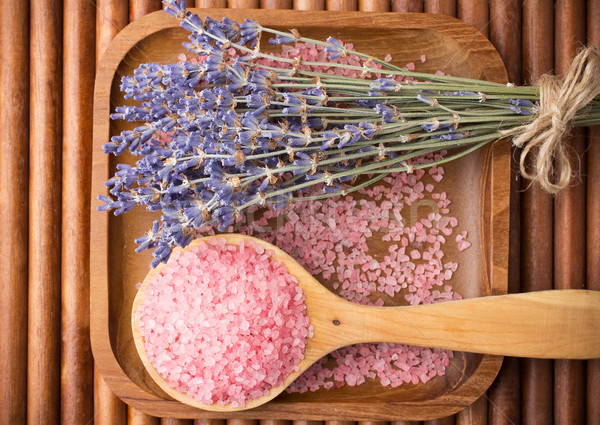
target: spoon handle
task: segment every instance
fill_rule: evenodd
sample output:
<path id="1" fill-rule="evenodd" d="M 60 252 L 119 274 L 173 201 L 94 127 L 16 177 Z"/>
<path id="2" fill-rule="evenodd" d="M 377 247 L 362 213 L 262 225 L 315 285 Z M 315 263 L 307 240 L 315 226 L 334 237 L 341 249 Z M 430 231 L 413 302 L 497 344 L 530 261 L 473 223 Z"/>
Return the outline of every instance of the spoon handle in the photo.
<path id="1" fill-rule="evenodd" d="M 339 331 L 337 335 L 347 335 L 348 341 L 340 341 L 341 344 L 364 342 L 393 342 L 470 352 L 522 357 L 579 359 L 600 358 L 600 291 L 576 290 L 551 290 L 545 291 L 476 298 L 427 305 L 404 307 L 368 307 L 352 305 L 349 310 L 344 306 L 334 312 L 332 322 Z"/>

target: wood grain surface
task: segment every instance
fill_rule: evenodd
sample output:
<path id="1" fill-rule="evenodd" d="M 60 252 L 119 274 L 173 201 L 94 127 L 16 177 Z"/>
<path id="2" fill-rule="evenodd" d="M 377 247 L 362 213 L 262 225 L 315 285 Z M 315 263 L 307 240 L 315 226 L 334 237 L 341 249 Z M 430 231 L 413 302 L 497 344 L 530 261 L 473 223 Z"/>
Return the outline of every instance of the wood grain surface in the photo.
<path id="1" fill-rule="evenodd" d="M 457 17 L 467 24 L 473 26 L 482 33 L 485 37 L 489 37 L 490 11 L 490 6 L 487 2 L 483 2 L 479 0 L 457 0 Z"/>
<path id="2" fill-rule="evenodd" d="M 3 132 L 3 143 L 0 158 L 0 229 L 4 238 L 0 248 L 0 270 L 2 274 L 0 294 L 3 304 L 0 311 L 0 365 L 0 424 L 26 423 L 27 409 L 27 351 L 28 255 L 29 163 L 28 159 L 29 139 L 29 31 L 29 2 L 4 2 L 0 14 L 0 76 L 0 127 Z"/>
<path id="3" fill-rule="evenodd" d="M 358 10 L 358 0 L 327 0 L 326 5 L 326 9 L 329 11 L 353 11 Z"/>
<path id="4" fill-rule="evenodd" d="M 527 181 L 523 181 L 521 220 L 521 291 L 538 291 L 552 288 L 553 272 L 553 199 L 537 185 L 532 185 Z M 554 65 L 553 57 L 554 31 L 554 2 L 550 0 L 536 0 L 523 3 L 522 33 L 523 41 L 523 83 L 534 84 L 540 76 L 552 70 Z M 552 382 L 553 376 L 553 362 L 549 360 L 541 360 L 523 359 L 521 366 L 521 419 L 523 425 L 530 425 L 552 422 L 553 413 L 547 406 L 552 406 L 553 398 Z"/>
<path id="5" fill-rule="evenodd" d="M 390 0 L 358 0 L 358 6 L 360 11 L 369 12 L 386 12 L 390 11 Z"/>
<path id="6" fill-rule="evenodd" d="M 456 0 L 424 0 L 424 11 L 427 13 L 437 14 L 441 14 L 456 17 Z"/>
<path id="7" fill-rule="evenodd" d="M 227 0 L 196 0 L 196 7 L 199 8 L 223 8 L 227 7 Z"/>
<path id="8" fill-rule="evenodd" d="M 554 241 L 554 289 L 575 288 L 585 288 L 585 220 L 578 219 L 585 208 L 585 182 L 581 174 L 585 169 L 585 129 L 576 129 L 563 140 L 571 154 L 571 161 L 576 177 L 575 182 L 555 196 Z M 581 425 L 585 423 L 585 362 L 579 361 L 556 360 L 554 367 L 554 420 L 559 424 Z M 579 46 L 586 42 L 585 23 L 585 2 L 581 0 L 558 0 L 555 4 L 555 73 L 562 76 L 566 75 Z"/>
<path id="9" fill-rule="evenodd" d="M 405 13 L 419 13 L 423 12 L 424 5 L 422 0 L 391 0 L 391 7 L 392 11 L 396 12 Z"/>
<path id="10" fill-rule="evenodd" d="M 29 283 L 27 361 L 27 423 L 55 425 L 60 424 L 60 392 L 55 390 L 60 387 L 60 311 L 61 307 L 60 252 L 61 190 L 47 190 L 61 186 L 62 118 L 62 81 L 55 76 L 62 74 L 62 44 L 54 41 L 62 38 L 62 2 L 55 0 L 44 2 L 31 2 L 31 37 L 30 94 L 29 199 Z"/>
<path id="11" fill-rule="evenodd" d="M 587 260 L 586 274 L 587 288 L 593 290 L 600 290 L 600 261 L 596 260 L 600 258 L 600 126 L 595 126 L 588 129 L 586 172 L 586 256 Z M 587 361 L 586 404 L 586 419 L 588 425 L 600 425 L 600 403 L 596 402 L 600 399 L 600 359 Z M 595 24 L 600 21 L 600 1 L 590 1 L 587 5 L 587 43 L 600 47 L 600 25 Z"/>
<path id="12" fill-rule="evenodd" d="M 61 423 L 67 425 L 78 425 L 87 423 L 93 418 L 93 361 L 90 345 L 89 271 L 90 197 L 91 159 L 90 155 L 92 135 L 92 111 L 88 105 L 93 96 L 93 87 L 95 72 L 95 32 L 96 10 L 93 3 L 73 0 L 64 0 L 63 94 L 62 221 L 61 279 L 62 283 L 61 409 Z"/>

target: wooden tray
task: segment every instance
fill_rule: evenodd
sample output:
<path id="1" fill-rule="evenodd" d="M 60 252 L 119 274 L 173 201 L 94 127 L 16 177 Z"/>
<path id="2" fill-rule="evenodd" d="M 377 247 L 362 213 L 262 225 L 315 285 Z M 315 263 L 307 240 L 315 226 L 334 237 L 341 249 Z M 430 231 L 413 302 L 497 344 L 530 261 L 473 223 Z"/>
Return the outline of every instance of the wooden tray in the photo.
<path id="1" fill-rule="evenodd" d="M 127 127 L 127 123 L 109 121 L 109 114 L 116 106 L 126 104 L 119 89 L 121 75 L 128 75 L 142 62 L 172 63 L 184 50 L 180 43 L 188 38 L 186 31 L 177 27 L 177 22 L 163 12 L 156 12 L 134 22 L 117 35 L 101 62 L 97 75 L 94 104 L 94 133 L 91 247 L 91 335 L 93 352 L 98 370 L 117 396 L 139 410 L 158 417 L 336 420 L 368 420 L 431 419 L 452 414 L 473 402 L 483 394 L 494 380 L 502 361 L 502 357 L 456 352 L 444 377 L 437 377 L 426 384 L 404 385 L 392 390 L 373 381 L 360 386 L 303 394 L 283 394 L 263 407 L 231 414 L 221 414 L 198 410 L 169 399 L 144 370 L 133 343 L 130 322 L 132 301 L 136 291 L 135 286 L 147 273 L 151 257 L 149 252 L 135 254 L 133 240 L 150 228 L 154 215 L 139 209 L 119 217 L 96 211 L 98 194 L 107 193 L 103 183 L 114 173 L 115 158 L 102 153 L 101 145 Z M 218 19 L 227 16 L 237 21 L 252 17 L 264 25 L 286 29 L 297 28 L 301 34 L 324 40 L 328 34 L 354 44 L 356 49 L 381 57 L 391 53 L 396 64 L 403 65 L 411 61 L 419 64 L 419 71 L 434 72 L 439 68 L 453 75 L 505 82 L 507 77 L 501 59 L 490 43 L 474 29 L 453 18 L 423 14 L 364 13 L 356 12 L 340 13 L 261 10 L 207 9 L 196 12 Z M 458 218 L 461 228 L 468 229 L 472 247 L 463 253 L 449 250 L 448 257 L 459 261 L 459 269 L 450 283 L 464 298 L 507 293 L 507 281 L 510 163 L 509 144 L 503 140 L 445 167 L 446 177 L 436 188 L 447 191 L 452 202 L 452 214 Z M 427 63 L 420 64 L 420 54 L 427 54 Z"/>

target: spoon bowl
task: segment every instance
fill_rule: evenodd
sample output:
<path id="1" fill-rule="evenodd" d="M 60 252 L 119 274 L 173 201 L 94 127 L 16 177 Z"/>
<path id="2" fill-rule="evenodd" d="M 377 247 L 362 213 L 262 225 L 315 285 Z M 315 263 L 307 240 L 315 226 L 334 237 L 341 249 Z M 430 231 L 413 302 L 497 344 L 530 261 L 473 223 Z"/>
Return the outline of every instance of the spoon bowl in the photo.
<path id="1" fill-rule="evenodd" d="M 314 328 L 313 336 L 308 339 L 303 358 L 296 371 L 287 376 L 282 385 L 271 388 L 267 395 L 251 400 L 241 407 L 202 404 L 193 398 L 170 387 L 149 361 L 135 315 L 144 300 L 144 290 L 155 274 L 160 272 L 164 264 L 150 271 L 144 280 L 134 300 L 132 312 L 132 327 L 135 346 L 145 367 L 153 379 L 168 395 L 181 402 L 201 409 L 219 412 L 229 412 L 250 409 L 268 402 L 285 390 L 296 378 L 326 354 L 344 346 L 370 342 L 387 342 L 480 353 L 523 357 L 584 359 L 600 357 L 600 292 L 580 290 L 558 290 L 477 298 L 426 305 L 394 307 L 364 306 L 344 300 L 328 290 L 290 256 L 279 248 L 257 238 L 238 234 L 224 234 L 197 239 L 184 249 L 190 249 L 213 238 L 224 238 L 228 244 L 239 244 L 243 241 L 250 242 L 272 252 L 271 258 L 281 262 L 297 280 L 305 295 L 306 311 Z"/>

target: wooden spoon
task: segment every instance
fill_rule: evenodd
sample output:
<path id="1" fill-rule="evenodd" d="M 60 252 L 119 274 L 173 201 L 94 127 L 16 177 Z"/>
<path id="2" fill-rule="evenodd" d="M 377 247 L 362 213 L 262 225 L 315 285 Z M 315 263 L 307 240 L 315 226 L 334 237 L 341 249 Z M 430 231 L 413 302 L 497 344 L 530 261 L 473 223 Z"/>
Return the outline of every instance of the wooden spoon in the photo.
<path id="1" fill-rule="evenodd" d="M 280 249 L 262 240 L 240 234 L 224 234 L 215 237 L 224 238 L 231 244 L 238 244 L 243 240 L 257 244 L 273 252 L 272 258 L 285 264 L 291 274 L 297 278 L 306 298 L 307 313 L 314 328 L 314 336 L 309 339 L 298 371 L 289 375 L 281 386 L 272 388 L 268 395 L 247 402 L 243 408 L 202 404 L 192 398 L 169 387 L 148 360 L 135 317 L 132 321 L 134 341 L 144 365 L 157 384 L 168 394 L 183 403 L 207 410 L 225 412 L 249 409 L 262 405 L 277 396 L 303 372 L 325 355 L 343 346 L 368 342 L 387 342 L 479 353 L 524 357 L 583 359 L 600 357 L 600 292 L 581 290 L 556 290 L 476 298 L 418 306 L 384 307 L 365 306 L 347 301 L 335 295 L 323 286 L 291 257 Z M 133 318 L 143 300 L 145 287 L 152 278 L 165 265 L 161 265 L 147 274 L 133 303 Z M 185 250 L 191 248 L 214 237 L 196 239 Z"/>

